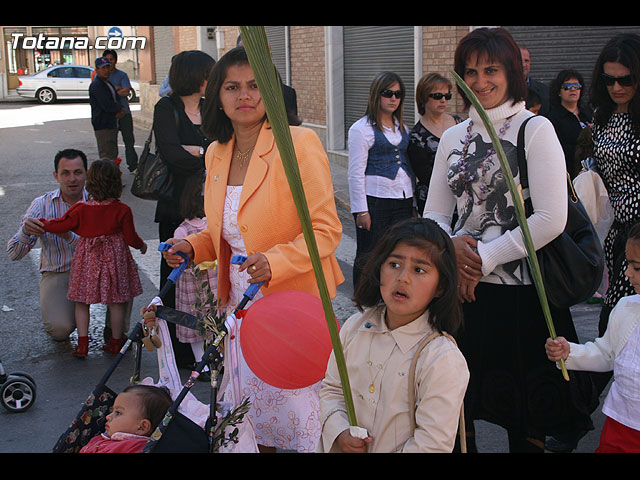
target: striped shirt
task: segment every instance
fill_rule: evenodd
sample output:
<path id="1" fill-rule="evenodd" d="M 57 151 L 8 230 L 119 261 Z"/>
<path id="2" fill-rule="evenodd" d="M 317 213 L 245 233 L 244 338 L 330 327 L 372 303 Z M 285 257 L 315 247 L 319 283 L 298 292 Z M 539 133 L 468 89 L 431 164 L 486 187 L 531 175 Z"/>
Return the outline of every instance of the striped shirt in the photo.
<path id="1" fill-rule="evenodd" d="M 22 223 L 18 231 L 9 241 L 7 245 L 7 252 L 10 260 L 18 260 L 24 257 L 36 244 L 39 237 L 41 242 L 40 272 L 66 272 L 70 270 L 71 266 L 73 251 L 79 240 L 79 236 L 70 231 L 71 240 L 67 241 L 55 234 L 46 233 L 41 236 L 31 235 L 26 235 L 23 230 L 24 223 L 26 218 L 43 218 L 48 220 L 62 217 L 71 205 L 63 200 L 60 189 L 57 189 L 34 199 L 23 218 Z M 88 200 L 88 193 L 84 189 L 82 202 Z"/>

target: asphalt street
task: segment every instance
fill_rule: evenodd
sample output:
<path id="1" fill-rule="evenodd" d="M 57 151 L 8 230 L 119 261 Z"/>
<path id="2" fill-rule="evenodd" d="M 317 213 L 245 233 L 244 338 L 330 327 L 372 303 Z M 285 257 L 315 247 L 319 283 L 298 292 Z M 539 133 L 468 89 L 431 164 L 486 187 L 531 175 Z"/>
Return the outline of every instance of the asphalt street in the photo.
<path id="1" fill-rule="evenodd" d="M 31 409 L 20 413 L 10 413 L 0 407 L 0 453 L 48 453 L 74 417 L 96 384 L 112 363 L 113 357 L 101 351 L 105 307 L 98 305 L 92 307 L 90 355 L 84 361 L 71 356 L 75 335 L 67 342 L 54 342 L 43 332 L 39 303 L 39 244 L 28 256 L 17 262 L 10 261 L 5 254 L 0 255 L 0 359 L 7 373 L 22 371 L 34 377 L 37 388 L 37 397 Z M 97 158 L 96 142 L 90 123 L 90 107 L 88 102 L 62 102 L 47 106 L 28 101 L 16 100 L 0 103 L 0 236 L 4 246 L 20 225 L 21 219 L 33 198 L 58 187 L 52 175 L 54 154 L 61 149 L 73 147 L 85 151 L 90 161 Z M 125 189 L 121 199 L 133 209 L 136 229 L 149 246 L 146 256 L 132 250 L 139 269 L 144 293 L 135 299 L 131 323 L 140 319 L 135 313 L 148 304 L 158 291 L 160 255 L 157 251 L 157 226 L 153 220 L 155 203 L 132 197 L 129 188 L 134 176 L 123 170 Z M 351 301 L 351 269 L 355 248 L 355 234 L 351 215 L 344 208 L 339 208 L 344 227 L 343 240 L 336 253 L 347 280 L 339 289 L 338 297 L 334 301 L 334 310 L 339 320 L 344 321 L 355 309 Z M 479 451 L 489 453 L 507 452 L 506 435 L 502 429 L 483 422 L 476 422 Z M 581 341 L 591 340 L 596 336 L 598 307 L 584 304 L 573 308 L 575 322 Z M 134 369 L 133 355 L 127 355 L 107 384 L 117 392 L 128 384 Z M 580 443 L 577 452 L 593 452 L 597 445 L 604 418 L 599 409 L 593 416 L 595 427 Z M 141 376 L 157 378 L 158 366 L 156 354 L 144 351 Z M 197 398 L 208 404 L 208 384 L 198 382 L 193 391 Z M 148 132 L 136 127 L 136 148 L 140 153 Z M 345 169 L 338 170 L 333 174 L 344 182 Z M 186 379 L 188 372 L 180 370 Z M 124 155 L 122 143 L 119 151 Z"/>

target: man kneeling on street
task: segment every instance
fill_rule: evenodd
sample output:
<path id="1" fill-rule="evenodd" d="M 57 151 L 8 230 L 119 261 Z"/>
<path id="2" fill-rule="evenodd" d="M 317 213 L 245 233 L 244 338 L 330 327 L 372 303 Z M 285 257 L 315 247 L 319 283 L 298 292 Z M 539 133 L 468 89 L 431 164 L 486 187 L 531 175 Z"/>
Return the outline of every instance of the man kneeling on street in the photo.
<path id="1" fill-rule="evenodd" d="M 74 232 L 68 232 L 58 235 L 44 232 L 39 218 L 52 219 L 60 217 L 77 201 L 87 201 L 87 193 L 84 187 L 87 168 L 87 158 L 83 152 L 75 149 L 65 149 L 55 155 L 53 176 L 60 187 L 34 199 L 29 207 L 17 232 L 8 242 L 7 251 L 10 259 L 18 260 L 27 255 L 40 239 L 41 250 L 40 257 L 40 307 L 45 330 L 55 341 L 66 340 L 75 329 L 74 302 L 67 300 L 68 284 L 73 252 L 79 238 Z"/>

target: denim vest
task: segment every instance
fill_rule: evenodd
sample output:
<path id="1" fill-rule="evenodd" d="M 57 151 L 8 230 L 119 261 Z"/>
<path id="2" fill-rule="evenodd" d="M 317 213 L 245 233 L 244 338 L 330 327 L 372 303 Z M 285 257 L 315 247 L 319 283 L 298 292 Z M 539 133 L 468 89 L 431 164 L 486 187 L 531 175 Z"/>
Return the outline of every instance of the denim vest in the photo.
<path id="1" fill-rule="evenodd" d="M 415 175 L 408 160 L 407 151 L 409 140 L 409 136 L 405 129 L 401 128 L 402 141 L 396 146 L 390 143 L 386 136 L 373 124 L 373 129 L 375 140 L 373 145 L 369 150 L 367 165 L 365 171 L 365 175 L 374 175 L 386 177 L 392 180 L 395 179 L 399 168 L 403 168 L 412 180 L 415 181 Z"/>

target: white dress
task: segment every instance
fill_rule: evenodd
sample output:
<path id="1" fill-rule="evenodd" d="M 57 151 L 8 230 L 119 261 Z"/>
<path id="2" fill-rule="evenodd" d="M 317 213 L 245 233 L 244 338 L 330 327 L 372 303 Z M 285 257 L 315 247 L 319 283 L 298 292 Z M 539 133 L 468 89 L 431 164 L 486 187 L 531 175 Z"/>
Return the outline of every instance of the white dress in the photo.
<path id="1" fill-rule="evenodd" d="M 240 377 L 242 397 L 249 397 L 252 404 L 249 414 L 255 430 L 256 440 L 259 445 L 275 447 L 281 449 L 302 452 L 315 452 L 321 433 L 321 425 L 319 419 L 319 396 L 320 382 L 306 388 L 291 390 L 273 387 L 265 383 L 253 374 L 240 354 Z M 237 215 L 242 186 L 228 186 L 224 205 L 222 233 L 223 238 L 231 247 L 232 255 L 246 255 L 244 243 L 237 222 Z M 245 272 L 239 272 L 239 265 L 231 265 L 230 270 L 231 289 L 228 308 L 233 309 L 239 304 L 248 286 L 249 274 Z M 254 302 L 263 296 L 260 290 L 254 297 Z M 238 326 L 242 320 L 238 318 Z M 250 301 L 245 309 L 250 306 Z"/>

